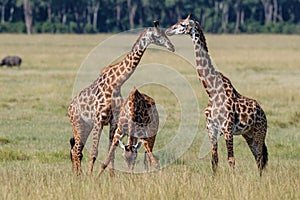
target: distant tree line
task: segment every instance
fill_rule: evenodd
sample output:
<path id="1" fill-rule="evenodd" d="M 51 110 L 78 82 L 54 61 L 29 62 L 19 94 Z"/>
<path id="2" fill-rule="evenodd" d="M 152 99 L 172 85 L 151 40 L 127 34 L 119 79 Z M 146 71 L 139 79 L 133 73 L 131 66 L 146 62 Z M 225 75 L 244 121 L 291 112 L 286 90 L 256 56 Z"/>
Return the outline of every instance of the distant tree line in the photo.
<path id="1" fill-rule="evenodd" d="M 180 18 L 187 16 L 187 14 L 192 13 L 196 19 L 200 22 L 206 32 L 217 33 L 279 33 L 300 34 L 300 0 L 191 0 L 108 0 L 0 0 L 0 9 L 1 15 L 0 32 L 19 33 L 86 33 L 109 32 L 117 32 L 140 27 L 152 26 L 153 20 L 159 20 L 162 26 L 166 27 L 174 23 Z"/>

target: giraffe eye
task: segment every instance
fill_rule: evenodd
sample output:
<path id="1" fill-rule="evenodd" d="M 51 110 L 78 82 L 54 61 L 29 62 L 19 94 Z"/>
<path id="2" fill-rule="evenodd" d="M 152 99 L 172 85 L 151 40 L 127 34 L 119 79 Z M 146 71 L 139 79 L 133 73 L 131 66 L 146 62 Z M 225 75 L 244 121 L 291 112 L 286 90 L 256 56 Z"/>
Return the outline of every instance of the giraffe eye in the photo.
<path id="1" fill-rule="evenodd" d="M 183 27 L 185 27 L 185 25 L 181 24 L 179 24 Z"/>

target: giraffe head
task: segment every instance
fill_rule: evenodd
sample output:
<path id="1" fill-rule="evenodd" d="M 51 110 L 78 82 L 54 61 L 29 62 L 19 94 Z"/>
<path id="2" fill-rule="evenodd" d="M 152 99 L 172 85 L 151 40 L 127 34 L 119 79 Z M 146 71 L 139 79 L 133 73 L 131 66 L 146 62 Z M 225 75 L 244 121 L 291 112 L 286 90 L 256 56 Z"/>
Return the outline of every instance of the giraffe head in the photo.
<path id="1" fill-rule="evenodd" d="M 193 19 L 192 18 L 191 14 L 190 13 L 186 19 L 179 20 L 177 23 L 170 27 L 166 30 L 166 34 L 169 36 L 176 35 L 185 35 L 189 34 L 192 38 L 194 42 L 200 41 L 200 45 L 201 45 L 203 50 L 207 52 L 208 52 L 208 50 L 205 37 L 201 27 L 197 21 Z"/>
<path id="2" fill-rule="evenodd" d="M 166 34 L 169 36 L 176 35 L 188 34 L 192 34 L 194 32 L 195 26 L 199 26 L 197 21 L 196 23 L 196 21 L 192 19 L 191 14 L 189 14 L 186 19 L 182 19 L 177 22 L 177 23 L 170 27 L 166 30 Z"/>
<path id="3" fill-rule="evenodd" d="M 160 46 L 162 46 L 166 48 L 170 51 L 174 52 L 175 51 L 175 47 L 174 46 L 166 35 L 164 31 L 159 28 L 159 23 L 158 21 L 154 21 L 154 27 L 151 27 L 144 30 L 141 34 L 139 38 L 133 47 L 133 49 L 137 48 L 138 49 L 143 49 L 147 47 L 148 45 L 153 44 Z"/>
<path id="4" fill-rule="evenodd" d="M 134 169 L 135 161 L 136 163 L 137 154 L 138 152 L 137 151 L 141 146 L 142 142 L 141 141 L 139 142 L 135 145 L 126 145 L 120 140 L 119 139 L 119 144 L 120 146 L 124 151 L 122 155 L 129 169 L 132 170 Z"/>

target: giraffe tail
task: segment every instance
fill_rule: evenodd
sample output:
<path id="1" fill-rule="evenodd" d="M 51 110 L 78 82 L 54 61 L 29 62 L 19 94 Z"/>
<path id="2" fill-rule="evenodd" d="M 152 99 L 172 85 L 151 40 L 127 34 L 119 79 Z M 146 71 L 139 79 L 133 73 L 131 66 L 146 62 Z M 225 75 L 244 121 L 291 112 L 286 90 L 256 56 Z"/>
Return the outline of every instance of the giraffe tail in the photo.
<path id="1" fill-rule="evenodd" d="M 73 161 L 72 156 L 72 150 L 75 144 L 75 140 L 73 136 L 71 139 L 70 137 L 70 146 L 71 144 L 70 157 L 71 161 Z"/>
<path id="2" fill-rule="evenodd" d="M 262 155 L 258 161 L 258 167 L 260 172 L 260 176 L 262 176 L 262 172 L 265 167 L 266 167 L 268 160 L 268 151 L 266 146 L 265 143 L 264 143 L 262 147 Z"/>
<path id="3" fill-rule="evenodd" d="M 262 152 L 262 156 L 261 169 L 264 169 L 268 161 L 268 152 L 265 142 L 263 145 Z"/>

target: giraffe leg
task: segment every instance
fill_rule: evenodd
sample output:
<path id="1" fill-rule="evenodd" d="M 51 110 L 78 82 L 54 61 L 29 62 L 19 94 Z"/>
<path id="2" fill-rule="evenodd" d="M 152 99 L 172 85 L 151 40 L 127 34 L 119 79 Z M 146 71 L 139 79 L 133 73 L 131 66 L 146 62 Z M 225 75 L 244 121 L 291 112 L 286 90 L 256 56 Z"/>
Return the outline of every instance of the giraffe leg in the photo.
<path id="1" fill-rule="evenodd" d="M 150 156 L 146 150 L 145 152 L 144 161 L 145 171 L 148 172 L 149 172 L 149 170 L 151 166 L 151 160 Z M 156 137 L 156 135 L 154 135 L 152 136 L 148 138 L 147 137 L 150 152 L 152 152 L 154 145 Z"/>
<path id="2" fill-rule="evenodd" d="M 212 158 L 211 162 L 212 164 L 212 169 L 215 174 L 218 166 L 218 146 L 217 141 L 212 141 Z"/>
<path id="3" fill-rule="evenodd" d="M 225 137 L 227 150 L 228 156 L 228 162 L 230 166 L 234 169 L 235 165 L 234 153 L 233 148 L 233 135 L 229 134 L 224 135 Z"/>
<path id="4" fill-rule="evenodd" d="M 103 172 L 108 165 L 111 161 L 112 159 L 112 155 L 113 157 L 116 148 L 119 142 L 119 140 L 121 137 L 122 136 L 118 133 L 115 133 L 110 149 L 107 156 L 103 162 L 100 167 L 100 170 L 97 175 L 96 178 L 100 178 L 99 177 Z"/>
<path id="5" fill-rule="evenodd" d="M 208 104 L 206 108 L 205 109 L 206 123 L 206 127 L 208 131 L 208 135 L 210 139 L 212 156 L 211 162 L 212 164 L 212 170 L 215 174 L 218 166 L 218 137 L 217 139 L 218 132 L 214 125 L 214 123 L 211 117 L 212 107 L 212 103 L 210 102 L 208 102 Z"/>
<path id="6" fill-rule="evenodd" d="M 73 168 L 75 172 L 79 175 L 81 174 L 81 161 L 83 156 L 82 152 L 88 136 L 91 129 L 86 127 L 84 123 L 82 121 L 79 127 L 81 128 L 75 128 L 77 127 L 73 126 L 73 138 L 70 139 L 73 140 L 69 142 L 71 142 L 71 146 L 73 146 L 71 150 L 71 154 L 73 163 Z"/>
<path id="7" fill-rule="evenodd" d="M 72 103 L 69 107 L 68 113 L 70 121 L 72 128 L 73 138 L 71 138 L 70 142 L 71 146 L 71 150 L 70 154 L 72 159 L 74 172 L 76 172 L 79 176 L 81 173 L 81 161 L 83 156 L 82 152 L 87 138 L 89 135 L 92 128 L 90 125 L 85 123 L 79 115 L 77 110 L 76 107 Z"/>
<path id="8" fill-rule="evenodd" d="M 115 155 L 115 151 L 113 151 L 111 155 L 111 159 L 109 165 L 109 172 L 111 177 L 114 177 L 115 173 L 114 175 L 114 163 Z"/>
<path id="9" fill-rule="evenodd" d="M 109 141 L 109 146 L 108 151 L 110 150 L 112 142 L 114 137 L 114 133 L 115 133 L 117 127 L 117 123 L 115 119 L 115 118 L 114 116 L 110 123 Z M 109 166 L 110 176 L 113 177 L 114 175 L 114 162 L 115 154 L 113 151 L 111 162 L 110 160 Z"/>
<path id="10" fill-rule="evenodd" d="M 255 158 L 259 171 L 261 177 L 262 173 L 262 172 L 266 165 L 268 160 L 268 153 L 267 148 L 264 141 L 265 135 L 266 134 L 261 134 L 261 132 L 257 131 L 256 132 L 254 128 L 253 134 L 254 133 L 253 135 L 245 134 L 243 136 L 245 139 L 252 153 Z"/>
<path id="11" fill-rule="evenodd" d="M 93 141 L 92 148 L 90 155 L 90 163 L 89 172 L 89 176 L 91 176 L 93 169 L 95 161 L 98 155 L 98 152 L 99 140 L 102 132 L 103 126 L 101 123 L 100 125 L 96 125 L 94 128 L 93 132 L 93 136 L 92 141 Z"/>
<path id="12" fill-rule="evenodd" d="M 144 139 L 141 139 L 148 155 L 151 161 L 156 169 L 160 169 L 160 167 L 159 163 L 154 156 L 152 152 L 153 145 L 155 140 L 155 136 L 153 139 L 153 135 L 152 137 Z"/>
<path id="13" fill-rule="evenodd" d="M 212 159 L 211 160 L 213 173 L 217 173 L 216 172 L 218 165 L 218 143 L 217 132 L 213 127 L 212 123 L 208 123 L 207 128 L 208 130 L 208 134 L 210 139 L 212 155 Z"/>
<path id="14" fill-rule="evenodd" d="M 80 175 L 82 173 L 81 166 L 81 161 L 83 156 L 82 152 L 84 145 L 80 140 L 79 136 L 78 138 L 77 136 L 75 139 L 74 137 L 75 143 L 71 151 L 72 159 L 73 163 L 73 167 L 74 171 L 77 175 Z"/>

